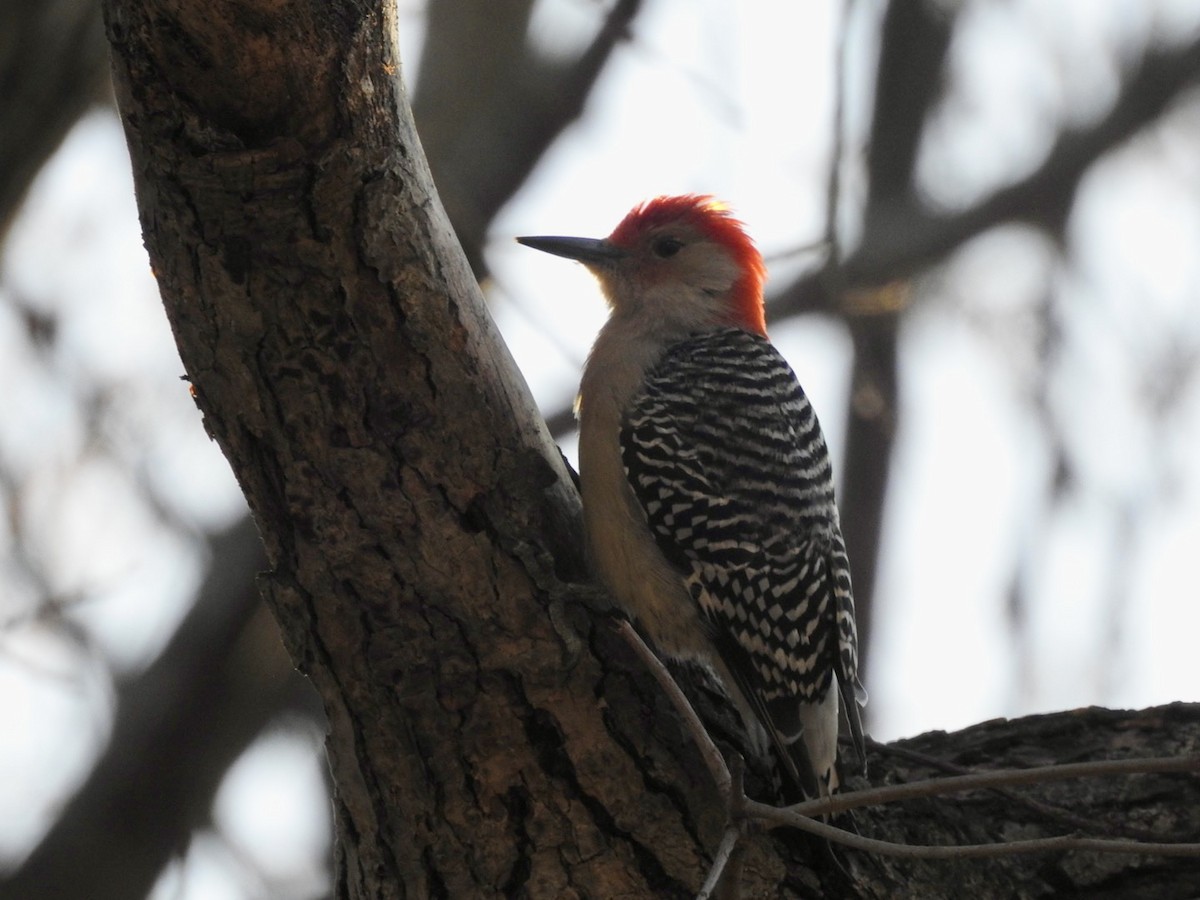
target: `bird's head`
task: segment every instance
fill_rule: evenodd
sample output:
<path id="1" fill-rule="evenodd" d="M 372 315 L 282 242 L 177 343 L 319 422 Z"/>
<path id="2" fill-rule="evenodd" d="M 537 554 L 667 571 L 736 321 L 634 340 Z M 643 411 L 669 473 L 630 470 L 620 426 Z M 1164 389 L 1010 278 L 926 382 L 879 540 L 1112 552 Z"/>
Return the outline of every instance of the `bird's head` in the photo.
<path id="1" fill-rule="evenodd" d="M 691 331 L 734 325 L 765 335 L 763 288 L 766 269 L 761 255 L 739 221 L 719 202 L 705 195 L 658 196 L 632 209 L 606 239 L 545 236 L 516 238 L 521 244 L 581 262 L 596 276 L 615 315 L 644 317 L 660 322 L 664 328 Z"/>

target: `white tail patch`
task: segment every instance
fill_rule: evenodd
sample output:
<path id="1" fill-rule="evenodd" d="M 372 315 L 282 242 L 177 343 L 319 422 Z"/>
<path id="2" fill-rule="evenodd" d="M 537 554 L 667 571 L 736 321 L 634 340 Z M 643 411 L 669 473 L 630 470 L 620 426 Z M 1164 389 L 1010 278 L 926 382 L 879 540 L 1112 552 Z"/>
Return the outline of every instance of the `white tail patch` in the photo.
<path id="1" fill-rule="evenodd" d="M 817 704 L 800 703 L 799 717 L 803 727 L 803 738 L 815 771 L 818 781 L 826 795 L 835 792 L 839 785 L 836 765 L 839 718 L 839 692 L 832 682 L 824 698 Z"/>

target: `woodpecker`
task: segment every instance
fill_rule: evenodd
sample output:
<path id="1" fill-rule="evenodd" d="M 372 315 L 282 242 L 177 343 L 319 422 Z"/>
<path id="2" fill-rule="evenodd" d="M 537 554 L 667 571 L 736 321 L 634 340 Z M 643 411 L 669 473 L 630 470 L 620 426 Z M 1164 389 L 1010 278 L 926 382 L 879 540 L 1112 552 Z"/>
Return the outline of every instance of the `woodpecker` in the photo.
<path id="1" fill-rule="evenodd" d="M 838 789 L 839 695 L 860 761 L 864 759 L 859 705 L 866 700 L 857 676 L 857 641 L 849 567 L 834 497 L 829 454 L 818 420 L 792 369 L 766 337 L 763 293 L 766 265 L 751 239 L 725 206 L 707 195 L 662 196 L 635 207 L 606 239 L 549 236 L 519 237 L 521 244 L 583 263 L 597 278 L 611 311 L 586 361 L 576 407 L 580 425 L 579 462 L 585 528 L 591 559 L 604 585 L 665 655 L 707 663 L 722 680 L 751 734 L 760 727 L 791 789 L 816 798 Z"/>

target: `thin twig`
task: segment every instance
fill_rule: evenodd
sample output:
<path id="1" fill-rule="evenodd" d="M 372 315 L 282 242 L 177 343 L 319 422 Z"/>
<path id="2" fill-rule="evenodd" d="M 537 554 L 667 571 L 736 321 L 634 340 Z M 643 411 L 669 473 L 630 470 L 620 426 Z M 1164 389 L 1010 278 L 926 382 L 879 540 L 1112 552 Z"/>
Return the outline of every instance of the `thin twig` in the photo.
<path id="1" fill-rule="evenodd" d="M 736 751 L 727 764 L 690 703 L 667 668 L 646 644 L 628 621 L 621 619 L 617 624 L 617 630 L 648 668 L 678 711 L 697 745 L 726 805 L 727 825 L 706 879 L 698 895 L 698 900 L 707 900 L 722 882 L 722 876 L 735 885 L 732 896 L 737 896 L 736 885 L 739 869 L 738 844 L 747 827 L 744 784 L 744 760 Z"/>
<path id="2" fill-rule="evenodd" d="M 927 859 L 965 859 L 994 858 L 1031 853 L 1056 852 L 1087 850 L 1096 852 L 1172 856 L 1200 856 L 1200 843 L 1162 843 L 1089 838 L 1072 835 L 1061 835 L 1044 838 L 984 844 L 958 845 L 937 845 L 903 844 L 864 837 L 793 812 L 791 808 L 779 808 L 747 799 L 746 815 L 774 824 L 796 828 L 845 846 L 885 856 Z"/>
<path id="3" fill-rule="evenodd" d="M 996 770 L 853 791 L 788 806 L 789 811 L 804 816 L 819 816 L 864 806 L 874 806 L 904 800 L 966 791 L 1077 778 L 1119 775 L 1200 772 L 1200 757 L 1162 757 L 1115 760 L 1102 760 L 1079 763 L 1050 765 L 1023 769 Z"/>
<path id="4" fill-rule="evenodd" d="M 997 858 L 1030 853 L 1085 851 L 1119 854 L 1200 857 L 1200 843 L 1172 843 L 1119 840 L 1068 835 L 986 844 L 958 845 L 903 844 L 864 837 L 811 818 L 860 807 L 957 792 L 1082 777 L 1190 772 L 1200 772 L 1200 757 L 1105 760 L 1013 770 L 998 770 L 855 791 L 780 808 L 746 798 L 741 781 L 741 759 L 735 757 L 732 773 L 672 675 L 626 620 L 617 623 L 617 630 L 647 666 L 676 707 L 691 732 L 727 804 L 730 821 L 700 896 L 709 897 L 721 878 L 750 819 L 792 827 L 845 846 L 889 857 L 932 859 L 966 859 Z"/>
<path id="5" fill-rule="evenodd" d="M 735 751 L 731 755 L 728 765 L 731 779 L 728 807 L 728 818 L 734 822 L 740 822 L 744 819 L 746 795 L 744 788 L 745 761 L 741 754 Z"/>
<path id="6" fill-rule="evenodd" d="M 617 622 L 616 629 L 646 665 L 684 720 L 687 727 L 692 734 L 716 784 L 723 797 L 730 797 L 732 782 L 730 772 L 721 753 L 711 739 L 689 701 L 677 684 L 668 669 L 650 649 L 627 620 L 622 619 Z"/>
<path id="7" fill-rule="evenodd" d="M 743 832 L 739 824 L 731 822 L 726 828 L 720 844 L 714 857 L 707 879 L 696 896 L 696 900 L 708 900 L 716 889 L 727 864 L 732 856 Z"/>
<path id="8" fill-rule="evenodd" d="M 1098 821 L 1075 813 L 1062 807 L 1033 798 L 1017 791 L 997 787 L 990 789 L 998 795 L 1038 815 L 1078 830 L 1097 830 Z M 868 738 L 867 743 L 871 750 L 890 755 L 931 769 L 956 775 L 972 774 L 975 770 L 926 753 L 893 744 L 888 744 Z M 1105 836 L 1133 840 L 1157 841 L 1164 836 L 1148 829 L 1135 827 L 1123 822 L 1119 827 L 1109 821 L 1104 823 Z"/>
<path id="9" fill-rule="evenodd" d="M 721 898 L 735 898 L 741 896 L 739 887 L 741 866 L 740 839 L 746 832 L 750 820 L 745 815 L 746 794 L 744 788 L 744 778 L 745 764 L 741 754 L 734 751 L 729 759 L 730 787 L 726 799 L 727 826 L 703 887 L 697 896 L 697 900 L 706 900 L 718 886 L 724 885 Z"/>

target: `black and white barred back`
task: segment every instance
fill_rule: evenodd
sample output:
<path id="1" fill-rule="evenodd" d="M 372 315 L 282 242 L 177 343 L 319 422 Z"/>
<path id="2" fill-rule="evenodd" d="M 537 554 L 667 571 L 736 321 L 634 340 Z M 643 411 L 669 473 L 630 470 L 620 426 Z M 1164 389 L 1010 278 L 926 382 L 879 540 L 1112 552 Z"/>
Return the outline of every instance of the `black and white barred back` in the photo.
<path id="1" fill-rule="evenodd" d="M 766 339 L 735 327 L 693 336 L 670 346 L 647 378 L 624 419 L 620 439 L 624 470 L 662 552 L 676 567 L 711 625 L 715 647 L 759 714 L 773 720 L 762 724 L 794 739 L 792 715 L 779 720 L 788 699 L 815 704 L 825 697 L 836 675 L 858 738 L 856 632 L 849 569 L 834 500 L 830 458 L 816 415 L 789 365 Z"/>

